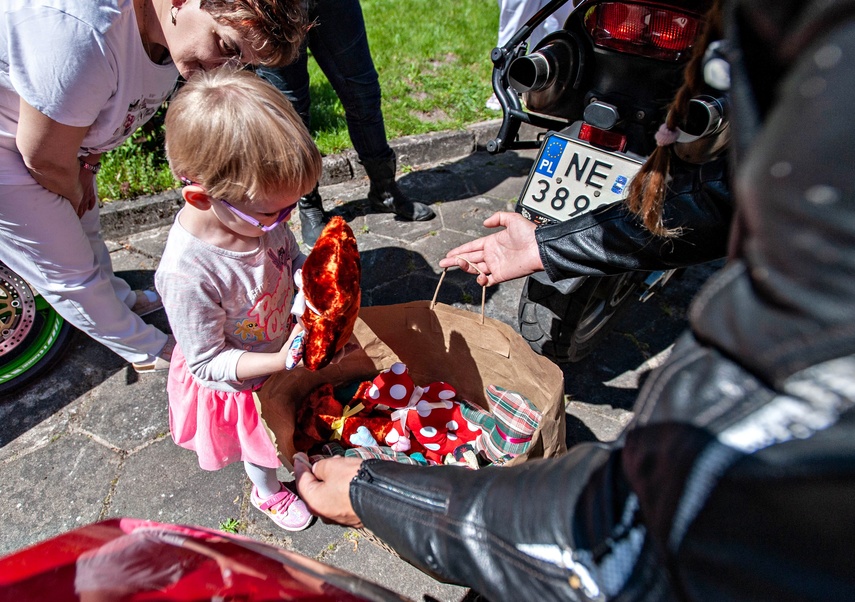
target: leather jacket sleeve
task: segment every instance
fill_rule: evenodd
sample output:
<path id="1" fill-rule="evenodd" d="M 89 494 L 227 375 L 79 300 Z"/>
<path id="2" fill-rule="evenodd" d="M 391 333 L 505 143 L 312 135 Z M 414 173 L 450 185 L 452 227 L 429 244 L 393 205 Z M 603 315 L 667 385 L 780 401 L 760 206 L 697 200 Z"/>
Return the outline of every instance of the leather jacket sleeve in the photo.
<path id="1" fill-rule="evenodd" d="M 550 279 L 555 281 L 573 277 L 611 275 L 633 270 L 648 271 L 685 267 L 725 257 L 733 209 L 727 181 L 727 160 L 723 156 L 701 166 L 693 166 L 674 159 L 675 166 L 663 217 L 666 226 L 682 230 L 678 236 L 665 238 L 652 235 L 634 214 L 630 213 L 623 202 L 617 202 L 562 223 L 539 227 L 535 234 L 544 268 Z"/>
<path id="2" fill-rule="evenodd" d="M 371 460 L 365 462 L 351 485 L 351 502 L 367 529 L 392 546 L 403 558 L 441 581 L 467 585 L 496 602 L 502 600 L 578 600 L 599 599 L 600 591 L 584 565 L 573 560 L 573 551 L 581 547 L 573 528 L 574 508 L 594 473 L 600 481 L 619 468 L 619 457 L 607 445 L 587 444 L 576 447 L 559 461 L 530 461 L 519 466 L 487 468 L 477 471 L 456 467 L 434 467 L 423 469 L 397 463 Z M 595 524 L 594 528 L 608 532 L 608 525 Z"/>

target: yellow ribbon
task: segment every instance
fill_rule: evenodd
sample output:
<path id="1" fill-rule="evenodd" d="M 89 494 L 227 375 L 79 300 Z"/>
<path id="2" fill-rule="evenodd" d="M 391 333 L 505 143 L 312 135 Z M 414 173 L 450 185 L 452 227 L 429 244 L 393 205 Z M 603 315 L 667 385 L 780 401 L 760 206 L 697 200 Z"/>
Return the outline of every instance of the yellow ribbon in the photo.
<path id="1" fill-rule="evenodd" d="M 349 406 L 345 406 L 342 416 L 333 421 L 332 425 L 333 433 L 333 440 L 340 440 L 342 437 L 344 424 L 346 419 L 356 414 L 365 408 L 361 402 L 352 408 Z"/>

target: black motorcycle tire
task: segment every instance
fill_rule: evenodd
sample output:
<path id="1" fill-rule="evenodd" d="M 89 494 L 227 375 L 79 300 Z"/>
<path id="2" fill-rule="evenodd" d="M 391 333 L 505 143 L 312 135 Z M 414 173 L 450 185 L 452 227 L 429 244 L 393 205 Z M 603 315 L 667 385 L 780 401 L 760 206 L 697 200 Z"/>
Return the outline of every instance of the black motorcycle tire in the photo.
<path id="1" fill-rule="evenodd" d="M 73 340 L 74 328 L 67 322 L 39 295 L 35 295 L 26 282 L 8 267 L 0 262 L 0 395 L 5 395 L 21 388 L 54 367 Z"/>
<path id="2" fill-rule="evenodd" d="M 553 284 L 542 278 L 528 277 L 525 282 L 520 300 L 518 313 L 520 333 L 534 351 L 559 364 L 579 361 L 588 355 L 611 330 L 620 317 L 638 297 L 636 293 L 647 275 L 639 272 L 629 272 L 621 275 L 601 277 L 586 277 L 581 285 L 568 292 L 563 292 Z"/>

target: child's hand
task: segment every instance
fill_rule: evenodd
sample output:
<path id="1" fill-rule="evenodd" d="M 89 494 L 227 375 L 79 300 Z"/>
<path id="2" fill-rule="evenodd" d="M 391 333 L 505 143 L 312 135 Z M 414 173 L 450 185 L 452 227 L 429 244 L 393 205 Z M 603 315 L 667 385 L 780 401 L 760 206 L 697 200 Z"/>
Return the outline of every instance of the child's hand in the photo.
<path id="1" fill-rule="evenodd" d="M 290 370 L 297 366 L 302 360 L 305 345 L 304 341 L 305 331 L 303 327 L 298 321 L 282 348 L 279 354 L 284 354 L 284 369 Z"/>

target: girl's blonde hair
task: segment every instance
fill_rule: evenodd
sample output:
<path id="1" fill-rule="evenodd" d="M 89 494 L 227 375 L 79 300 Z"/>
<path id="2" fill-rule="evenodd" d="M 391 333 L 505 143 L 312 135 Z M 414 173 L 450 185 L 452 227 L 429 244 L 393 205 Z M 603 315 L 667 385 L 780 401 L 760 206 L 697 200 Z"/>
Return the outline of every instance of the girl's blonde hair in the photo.
<path id="1" fill-rule="evenodd" d="M 200 0 L 200 8 L 209 13 L 218 23 L 234 28 L 242 40 L 247 41 L 259 57 L 259 65 L 273 67 L 283 66 L 295 61 L 309 26 L 305 0 Z"/>
<path id="2" fill-rule="evenodd" d="M 668 177 L 671 166 L 672 145 L 656 147 L 634 178 L 627 189 L 626 205 L 631 212 L 640 218 L 646 228 L 655 235 L 663 237 L 672 237 L 680 233 L 680 228 L 667 228 L 663 221 L 664 202 L 667 192 Z M 684 70 L 684 83 L 668 107 L 665 125 L 670 131 L 675 131 L 684 125 L 689 111 L 689 101 L 700 93 L 705 85 L 702 72 L 704 55 L 709 43 L 722 38 L 721 0 L 715 0 L 706 15 L 703 31 Z"/>
<path id="3" fill-rule="evenodd" d="M 251 202 L 255 197 L 279 194 L 285 191 L 302 195 L 309 193 L 320 179 L 322 168 L 321 156 L 301 119 L 290 103 L 279 90 L 252 72 L 223 67 L 209 72 L 196 72 L 169 103 L 165 119 L 166 152 L 171 170 L 178 179 L 186 178 L 205 187 L 210 196 L 236 202 Z"/>

